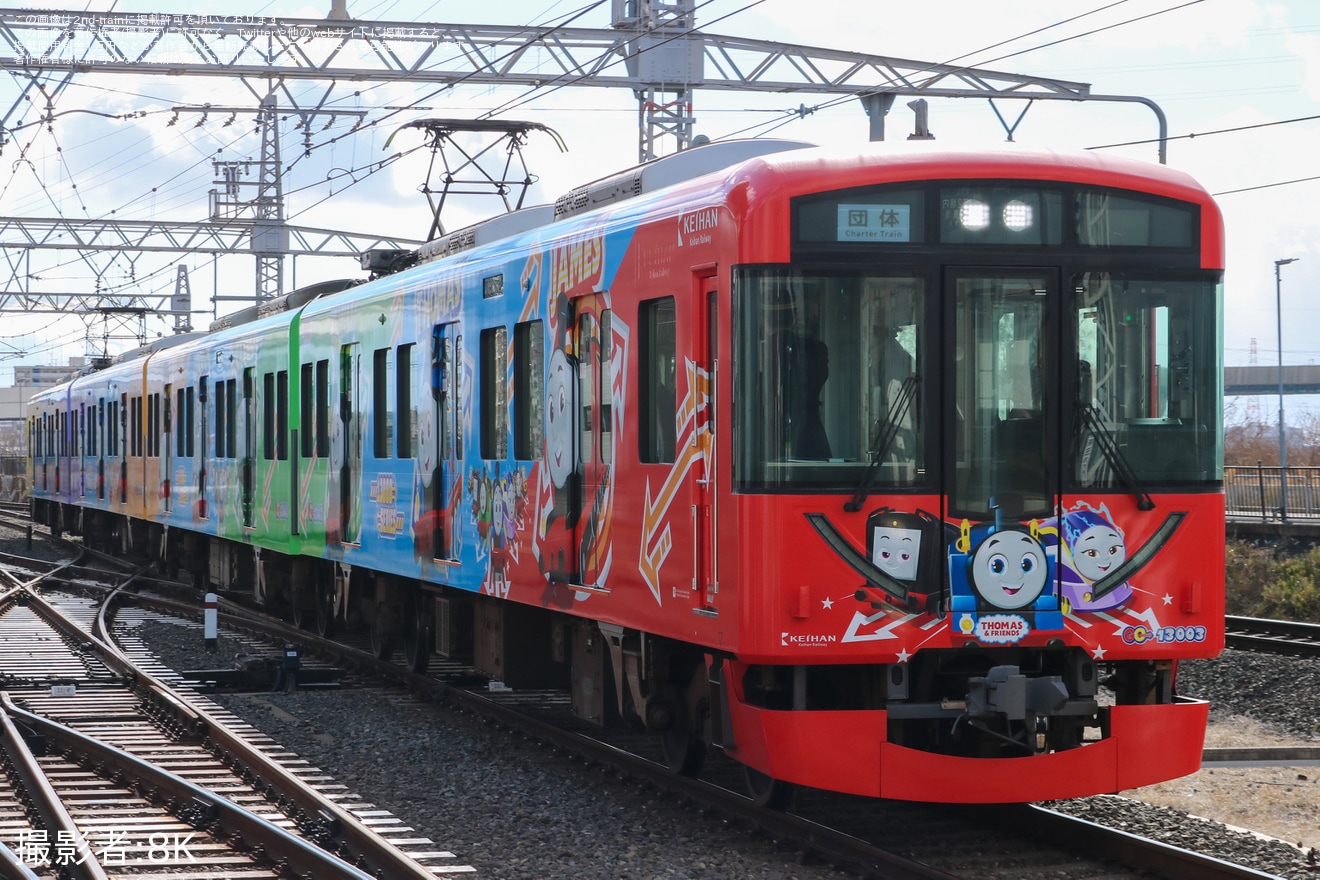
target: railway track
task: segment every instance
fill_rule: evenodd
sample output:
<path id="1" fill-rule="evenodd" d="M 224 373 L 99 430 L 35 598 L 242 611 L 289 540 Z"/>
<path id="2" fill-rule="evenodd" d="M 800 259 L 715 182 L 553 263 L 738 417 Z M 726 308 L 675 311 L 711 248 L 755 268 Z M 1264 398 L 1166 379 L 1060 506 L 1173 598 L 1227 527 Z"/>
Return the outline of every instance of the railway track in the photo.
<path id="1" fill-rule="evenodd" d="M 791 811 L 758 809 L 741 792 L 741 774 L 731 762 L 714 759 L 699 779 L 676 778 L 665 769 L 655 743 L 649 739 L 599 739 L 570 719 L 564 695 L 532 693 L 488 693 L 484 679 L 465 667 L 443 667 L 429 675 L 415 675 L 360 648 L 321 639 L 234 602 L 221 601 L 225 628 L 250 634 L 249 639 L 267 639 L 272 651 L 289 642 L 305 645 L 303 651 L 369 674 L 398 682 L 429 699 L 439 699 L 595 762 L 603 763 L 655 787 L 813 852 L 816 857 L 866 876 L 943 878 L 960 876 L 960 851 L 1030 852 L 1033 863 L 1074 865 L 1082 852 L 1099 861 L 1122 863 L 1135 874 L 1143 871 L 1170 878 L 1255 878 L 1269 876 L 1254 870 L 1135 837 L 1036 806 L 997 807 L 992 810 L 878 802 L 811 791 L 802 793 Z M 191 588 L 168 588 L 176 597 L 139 593 L 122 601 L 195 622 L 200 612 Z M 59 576 L 95 591 L 108 591 L 110 578 L 70 565 Z M 1219 755 L 1219 760 L 1243 760 L 1241 756 Z M 1124 876 L 1113 869 L 1097 876 Z M 951 848 L 950 840 L 970 841 Z"/>
<path id="2" fill-rule="evenodd" d="M 380 824 L 379 813 L 366 804 L 316 790 L 316 771 L 297 762 L 280 762 L 277 744 L 258 741 L 174 691 L 108 640 L 110 603 L 72 595 L 41 596 L 30 586 L 15 586 L 0 595 L 0 719 L 8 768 L 0 788 L 0 803 L 28 804 L 8 851 L 6 876 L 26 876 L 19 868 L 62 869 L 76 877 L 127 876 L 149 870 L 193 876 L 387 878 L 419 878 L 470 871 L 427 842 L 395 834 L 393 843 L 370 826 Z"/>
<path id="3" fill-rule="evenodd" d="M 1270 875 L 1119 832 L 1037 806 L 970 808 L 880 802 L 816 791 L 803 792 L 791 811 L 757 808 L 742 792 L 741 771 L 732 762 L 713 757 L 699 779 L 676 777 L 665 768 L 657 743 L 646 737 L 602 737 L 597 729 L 586 730 L 568 714 L 566 695 L 536 692 L 490 693 L 483 678 L 466 667 L 452 666 L 422 676 L 381 660 L 360 648 L 323 640 L 233 602 L 221 601 L 226 626 L 268 639 L 272 648 L 291 640 L 304 644 L 306 652 L 331 656 L 334 662 L 394 679 L 427 698 L 440 699 L 516 731 L 624 773 L 674 797 L 698 803 L 728 819 L 754 826 L 775 839 L 811 850 L 816 857 L 866 876 L 940 878 L 961 876 L 961 853 L 1027 850 L 1037 862 L 1075 865 L 1080 850 L 1096 860 L 1121 861 L 1134 872 L 1151 871 L 1169 878 L 1257 878 Z M 196 602 L 139 596 L 143 604 L 196 619 Z M 953 839 L 964 841 L 962 846 L 949 848 Z M 1056 842 L 1042 847 L 1042 839 Z"/>
<path id="4" fill-rule="evenodd" d="M 1233 616 L 1226 616 L 1226 643 L 1228 647 L 1258 652 L 1310 657 L 1320 656 L 1320 624 Z"/>

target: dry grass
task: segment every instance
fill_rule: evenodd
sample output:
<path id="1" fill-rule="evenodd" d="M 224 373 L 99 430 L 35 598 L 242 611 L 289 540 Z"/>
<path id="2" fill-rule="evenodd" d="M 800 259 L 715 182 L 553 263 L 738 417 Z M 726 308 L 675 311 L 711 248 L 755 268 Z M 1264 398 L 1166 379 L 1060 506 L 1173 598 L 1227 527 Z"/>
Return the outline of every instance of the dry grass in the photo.
<path id="1" fill-rule="evenodd" d="M 1126 796 L 1152 804 L 1183 810 L 1193 815 L 1280 839 L 1306 849 L 1320 849 L 1320 767 L 1301 766 L 1297 767 L 1225 768 L 1208 768 L 1188 777 L 1121 793 Z M 1255 720 L 1236 717 L 1212 721 L 1207 732 L 1206 746 L 1214 748 L 1316 746 L 1318 742 L 1286 738 L 1268 732 Z"/>

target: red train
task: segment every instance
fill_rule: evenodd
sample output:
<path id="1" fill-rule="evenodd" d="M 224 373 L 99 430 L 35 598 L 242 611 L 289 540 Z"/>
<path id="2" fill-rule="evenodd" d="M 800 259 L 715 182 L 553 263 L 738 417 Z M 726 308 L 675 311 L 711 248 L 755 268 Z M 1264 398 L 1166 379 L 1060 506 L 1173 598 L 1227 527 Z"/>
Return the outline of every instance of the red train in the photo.
<path id="1" fill-rule="evenodd" d="M 696 148 L 435 241 L 364 285 L 323 285 L 133 355 L 36 397 L 31 426 L 33 517 L 94 544 L 144 552 L 210 588 L 241 590 L 311 626 L 368 626 L 378 651 L 423 669 L 434 651 L 469 661 L 512 687 L 571 687 L 575 712 L 598 723 L 643 726 L 661 736 L 673 770 L 693 773 L 712 748 L 743 762 L 754 797 L 780 803 L 795 784 L 890 798 L 967 802 L 1025 801 L 1124 790 L 1197 769 L 1208 706 L 1177 695 L 1177 661 L 1216 655 L 1223 646 L 1222 218 L 1208 194 L 1181 172 L 1102 156 L 1008 149 L 959 153 L 924 144 L 834 152 L 785 141 L 746 141 Z"/>

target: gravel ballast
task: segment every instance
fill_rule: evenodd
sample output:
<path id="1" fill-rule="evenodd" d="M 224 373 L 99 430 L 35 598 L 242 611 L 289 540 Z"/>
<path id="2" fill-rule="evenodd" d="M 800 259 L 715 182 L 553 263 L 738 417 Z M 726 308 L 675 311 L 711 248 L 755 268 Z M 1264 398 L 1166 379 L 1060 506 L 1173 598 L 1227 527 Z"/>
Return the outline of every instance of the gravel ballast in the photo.
<path id="1" fill-rule="evenodd" d="M 841 874 L 709 815 L 704 815 L 606 773 L 585 778 L 582 765 L 450 708 L 364 690 L 304 690 L 292 694 L 216 695 L 213 699 L 383 808 L 390 810 L 488 878 L 822 878 Z M 1309 768 L 1265 768 L 1256 770 L 1205 769 L 1191 777 L 1114 797 L 1094 797 L 1050 804 L 1058 809 L 1176 845 L 1200 849 L 1281 877 L 1314 878 L 1306 852 L 1291 843 L 1312 847 L 1320 809 L 1320 774 Z M 1246 674 L 1269 675 L 1311 695 L 1320 694 L 1320 663 L 1227 652 L 1221 660 L 1184 664 L 1181 689 L 1243 711 L 1259 711 L 1268 721 L 1216 712 L 1209 745 L 1238 745 L 1308 741 L 1307 713 L 1316 718 L 1314 700 L 1266 700 L 1258 710 L 1236 695 L 1233 683 Z M 170 666 L 196 669 L 201 649 L 199 629 L 147 621 L 138 633 Z M 208 655 L 217 667 L 244 648 L 221 637 L 220 654 Z M 1296 673 L 1279 672 L 1278 665 L 1295 663 Z"/>

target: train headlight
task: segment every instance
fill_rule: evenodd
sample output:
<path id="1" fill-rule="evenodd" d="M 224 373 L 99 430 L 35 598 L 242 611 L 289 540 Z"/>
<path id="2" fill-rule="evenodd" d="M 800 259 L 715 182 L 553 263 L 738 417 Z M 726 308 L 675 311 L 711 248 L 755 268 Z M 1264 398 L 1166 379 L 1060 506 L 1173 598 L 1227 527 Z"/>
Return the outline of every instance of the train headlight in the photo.
<path id="1" fill-rule="evenodd" d="M 1005 204 L 1002 213 L 1003 224 L 1008 229 L 1015 232 L 1020 232 L 1030 228 L 1034 222 L 1034 218 L 1032 206 L 1024 202 L 1015 199 Z"/>
<path id="2" fill-rule="evenodd" d="M 974 199 L 966 199 L 960 207 L 960 223 L 966 230 L 977 231 L 983 230 L 989 226 L 991 217 L 990 207 L 987 203 Z"/>

